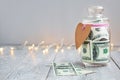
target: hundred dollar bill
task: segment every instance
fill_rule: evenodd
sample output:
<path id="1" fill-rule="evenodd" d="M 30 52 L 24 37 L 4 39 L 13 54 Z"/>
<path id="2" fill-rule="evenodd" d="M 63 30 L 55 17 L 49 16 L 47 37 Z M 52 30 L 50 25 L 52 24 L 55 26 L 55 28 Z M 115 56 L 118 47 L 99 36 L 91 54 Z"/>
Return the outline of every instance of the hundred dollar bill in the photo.
<path id="1" fill-rule="evenodd" d="M 82 67 L 74 65 L 71 63 L 53 63 L 53 67 L 54 71 L 57 76 L 66 76 L 73 75 L 71 76 L 82 75 L 87 74 L 94 73 L 94 71 L 86 69 Z"/>
<path id="2" fill-rule="evenodd" d="M 95 62 L 108 62 L 110 50 L 109 46 L 109 44 L 110 46 L 109 41 L 96 41 L 98 42 L 94 42 L 93 41 L 92 46 L 93 60 Z"/>
<path id="3" fill-rule="evenodd" d="M 91 41 L 90 40 L 86 40 L 82 45 L 81 56 L 82 56 L 82 60 L 85 61 L 91 61 L 92 60 L 91 57 L 92 56 L 91 53 Z"/>
<path id="4" fill-rule="evenodd" d="M 76 67 L 75 66 L 75 70 L 77 75 L 81 75 L 88 74 L 95 73 L 95 71 L 89 70 L 84 68 Z"/>
<path id="5" fill-rule="evenodd" d="M 57 76 L 61 76 L 70 75 L 75 75 L 75 73 L 74 69 L 71 64 L 72 63 L 56 63 L 58 64 L 54 63 L 53 65 L 54 67 L 54 71 Z"/>
<path id="6" fill-rule="evenodd" d="M 92 26 L 91 31 L 89 35 L 89 39 L 95 41 L 100 41 L 105 40 L 103 41 L 108 40 L 109 40 L 109 34 L 107 30 L 107 27 L 103 27 L 97 28 L 98 27 L 93 27 Z"/>
<path id="7" fill-rule="evenodd" d="M 98 41 L 86 40 L 82 45 L 82 50 L 81 51 L 82 55 L 81 53 L 82 59 L 82 61 L 87 62 L 97 63 L 101 63 L 102 61 L 102 63 L 110 61 L 107 59 L 109 59 L 110 47 L 109 48 L 110 43 L 109 45 L 109 40 L 105 41 Z"/>

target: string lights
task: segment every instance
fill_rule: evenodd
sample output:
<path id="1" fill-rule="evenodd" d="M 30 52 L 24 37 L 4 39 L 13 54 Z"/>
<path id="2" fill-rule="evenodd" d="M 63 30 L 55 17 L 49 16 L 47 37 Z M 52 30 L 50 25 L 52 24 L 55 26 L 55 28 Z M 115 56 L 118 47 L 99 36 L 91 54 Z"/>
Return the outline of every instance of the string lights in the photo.
<path id="1" fill-rule="evenodd" d="M 14 56 L 14 50 L 15 48 L 14 47 L 10 47 L 10 55 L 13 56 Z"/>
<path id="2" fill-rule="evenodd" d="M 3 54 L 4 48 L 0 48 L 0 54 Z"/>

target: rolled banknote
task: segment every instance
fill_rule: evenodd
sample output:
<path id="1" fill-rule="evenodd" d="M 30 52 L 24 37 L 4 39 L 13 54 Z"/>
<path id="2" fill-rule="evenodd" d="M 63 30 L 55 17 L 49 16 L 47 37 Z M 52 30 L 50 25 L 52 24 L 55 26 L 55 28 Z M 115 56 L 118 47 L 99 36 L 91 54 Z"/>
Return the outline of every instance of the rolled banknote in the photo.
<path id="1" fill-rule="evenodd" d="M 109 50 L 110 52 L 109 45 L 110 45 L 109 42 L 105 42 L 104 41 L 100 42 L 93 42 L 92 46 L 93 44 L 92 54 L 93 52 L 93 61 L 102 62 L 100 61 L 105 62 L 103 61 L 108 62 L 109 52 L 110 54 Z"/>
<path id="2" fill-rule="evenodd" d="M 90 48 L 91 41 L 90 40 L 86 40 L 83 44 L 82 47 L 82 51 L 81 49 L 82 53 L 82 60 L 92 61 L 91 60 L 91 48 L 90 50 L 91 46 Z"/>
<path id="3" fill-rule="evenodd" d="M 91 33 L 89 35 L 89 39 L 95 41 L 102 41 L 109 40 L 109 35 L 108 31 L 106 27 L 102 27 L 98 28 L 99 27 L 92 27 L 91 29 Z"/>
<path id="4" fill-rule="evenodd" d="M 105 63 L 109 61 L 108 59 L 110 51 L 109 46 L 109 44 L 110 46 L 109 41 L 96 41 L 86 40 L 82 46 L 82 51 L 81 49 L 82 53 L 82 60 L 86 62 L 97 63 L 99 63 L 104 62 L 102 63 L 106 62 Z"/>

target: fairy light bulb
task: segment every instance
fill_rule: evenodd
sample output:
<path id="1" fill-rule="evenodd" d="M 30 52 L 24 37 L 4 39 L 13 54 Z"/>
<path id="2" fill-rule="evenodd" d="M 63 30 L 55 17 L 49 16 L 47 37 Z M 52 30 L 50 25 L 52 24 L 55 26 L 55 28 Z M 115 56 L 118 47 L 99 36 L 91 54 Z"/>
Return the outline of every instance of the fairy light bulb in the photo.
<path id="1" fill-rule="evenodd" d="M 58 51 L 58 49 L 55 49 L 56 54 Z"/>
<path id="2" fill-rule="evenodd" d="M 43 54 L 48 54 L 49 50 L 49 46 L 46 46 L 44 50 L 43 49 Z"/>
<path id="3" fill-rule="evenodd" d="M 3 54 L 4 48 L 0 48 L 0 54 Z"/>
<path id="4" fill-rule="evenodd" d="M 61 53 L 64 53 L 64 49 L 61 49 Z"/>
<path id="5" fill-rule="evenodd" d="M 35 46 L 35 44 L 31 44 L 33 45 L 30 47 L 34 48 Z"/>
<path id="6" fill-rule="evenodd" d="M 112 44 L 111 42 L 111 50 L 113 50 L 114 46 L 113 42 Z"/>
<path id="7" fill-rule="evenodd" d="M 67 49 L 70 50 L 71 48 L 71 46 L 68 46 Z"/>
<path id="8" fill-rule="evenodd" d="M 10 50 L 11 57 L 12 56 L 14 55 L 14 47 L 11 47 Z"/>
<path id="9" fill-rule="evenodd" d="M 38 49 L 38 47 L 34 47 L 34 50 L 37 51 Z"/>
<path id="10" fill-rule="evenodd" d="M 81 49 L 81 48 L 80 46 L 77 50 L 80 55 Z"/>

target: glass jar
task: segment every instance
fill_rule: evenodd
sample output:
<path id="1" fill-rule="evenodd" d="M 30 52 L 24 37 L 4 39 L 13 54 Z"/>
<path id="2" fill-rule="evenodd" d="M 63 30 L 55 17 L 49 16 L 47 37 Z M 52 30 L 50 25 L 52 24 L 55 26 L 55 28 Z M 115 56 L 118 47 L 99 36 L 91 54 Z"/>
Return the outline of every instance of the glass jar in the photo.
<path id="1" fill-rule="evenodd" d="M 106 63 L 108 63 L 110 59 L 109 60 L 110 56 L 110 31 L 109 24 L 108 20 L 109 22 L 108 18 L 104 17 L 103 12 L 104 10 L 102 6 L 93 6 L 88 8 L 89 16 L 87 18 L 83 19 L 83 22 L 81 22 L 85 25 L 91 25 L 91 31 L 89 35 L 82 45 L 81 55 L 82 61 L 86 66 L 86 64 L 95 65 L 106 65 Z"/>

